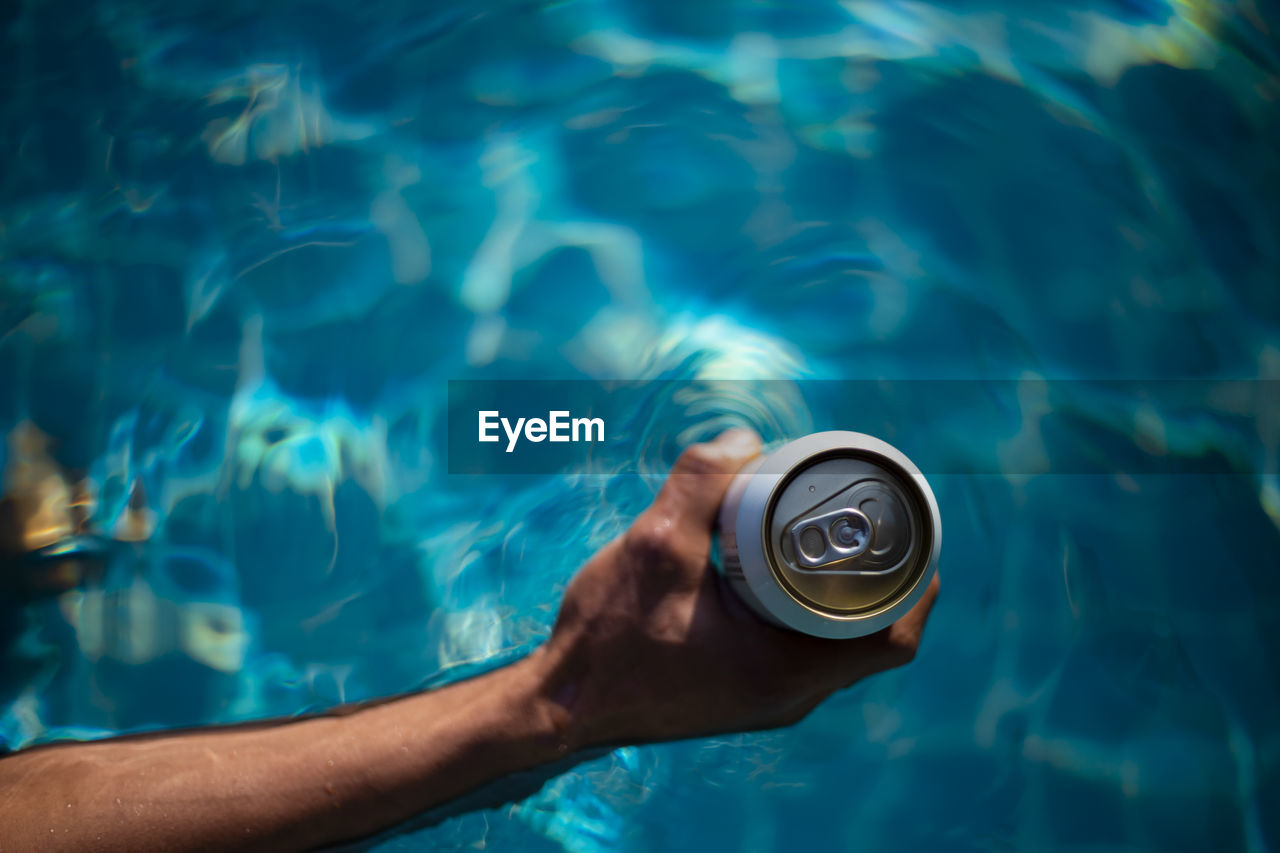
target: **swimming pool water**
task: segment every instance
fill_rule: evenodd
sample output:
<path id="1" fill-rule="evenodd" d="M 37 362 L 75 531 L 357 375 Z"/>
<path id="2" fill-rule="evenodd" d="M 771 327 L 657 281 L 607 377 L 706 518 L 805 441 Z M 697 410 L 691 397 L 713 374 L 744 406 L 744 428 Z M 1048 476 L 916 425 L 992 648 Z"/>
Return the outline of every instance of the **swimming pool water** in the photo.
<path id="1" fill-rule="evenodd" d="M 1280 369 L 1280 16 L 1265 2 L 740 2 L 383 3 L 13 3 L 0 12 L 0 377 L 1 463 L 11 472 L 39 457 L 36 426 L 61 464 L 95 484 L 94 522 L 103 530 L 150 527 L 146 541 L 118 543 L 103 577 L 58 595 L 10 595 L 0 606 L 0 740 L 11 749 L 52 740 L 298 713 L 456 679 L 521 655 L 546 636 L 561 589 L 576 567 L 647 504 L 676 447 L 731 423 L 748 423 L 772 441 L 850 425 L 861 403 L 822 392 L 822 380 L 953 381 L 961 400 L 992 399 L 1004 418 L 978 418 L 967 404 L 904 407 L 883 426 L 909 455 L 946 447 L 949 464 L 929 472 L 945 524 L 941 599 L 916 662 L 839 694 L 791 730 L 617 751 L 557 778 L 529 800 L 385 840 L 384 849 L 675 850 L 1271 849 L 1280 844 L 1279 418 L 1272 403 Z M 586 474 L 450 477 L 442 437 L 448 379 L 739 379 L 640 408 L 629 453 Z M 1213 405 L 1178 409 L 1160 394 L 1196 383 Z M 1135 449 L 1173 462 L 1161 472 L 1129 467 Z M 1211 391 L 1223 379 L 1248 399 Z"/>

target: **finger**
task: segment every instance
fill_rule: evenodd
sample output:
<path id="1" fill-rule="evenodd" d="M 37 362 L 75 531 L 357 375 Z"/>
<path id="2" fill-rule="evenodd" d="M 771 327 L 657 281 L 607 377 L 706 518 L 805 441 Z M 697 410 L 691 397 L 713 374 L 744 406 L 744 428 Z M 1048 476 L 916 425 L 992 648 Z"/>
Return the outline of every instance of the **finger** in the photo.
<path id="1" fill-rule="evenodd" d="M 871 635 L 847 641 L 835 641 L 835 659 L 839 662 L 833 669 L 839 673 L 839 686 L 847 686 L 870 675 L 908 663 L 915 657 L 925 624 L 937 598 L 939 582 L 936 572 L 921 598 L 910 611 L 891 625 Z M 832 648 L 831 641 L 823 641 L 828 649 Z M 816 659 L 821 655 L 811 654 Z"/>
<path id="2" fill-rule="evenodd" d="M 911 610 L 897 621 L 892 628 L 896 640 L 910 644 L 913 648 L 918 644 L 922 636 L 924 627 L 936 601 L 940 585 L 939 577 L 936 571 L 928 587 L 919 601 L 913 606 Z"/>
<path id="3" fill-rule="evenodd" d="M 722 433 L 713 441 L 689 446 L 679 457 L 650 510 L 681 530 L 709 534 L 727 490 L 735 474 L 748 462 L 759 454 L 761 447 L 760 438 L 751 430 L 736 428 Z"/>

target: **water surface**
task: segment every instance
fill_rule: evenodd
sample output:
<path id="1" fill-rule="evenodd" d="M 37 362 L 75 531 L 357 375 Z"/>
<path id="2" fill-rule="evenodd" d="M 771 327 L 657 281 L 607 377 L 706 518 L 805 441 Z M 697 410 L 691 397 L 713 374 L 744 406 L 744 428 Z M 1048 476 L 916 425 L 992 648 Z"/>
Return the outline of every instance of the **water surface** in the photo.
<path id="1" fill-rule="evenodd" d="M 517 656 L 544 639 L 567 577 L 645 505 L 679 445 L 741 422 L 773 441 L 850 424 L 857 402 L 821 394 L 810 380 L 956 380 L 965 399 L 994 398 L 1002 418 L 978 417 L 962 403 L 888 419 L 886 436 L 912 456 L 945 447 L 953 464 L 932 477 L 946 527 L 942 598 L 916 663 L 845 692 L 787 731 L 619 751 L 560 777 L 528 801 L 387 841 L 386 849 L 677 850 L 1269 849 L 1280 843 L 1272 802 L 1280 801 L 1277 419 L 1264 406 L 1171 408 L 1106 381 L 1280 380 L 1280 81 L 1274 8 L 1259 2 L 878 2 L 251 3 L 228 0 L 171 6 L 116 0 L 99 4 L 21 2 L 0 13 L 0 377 L 0 426 L 32 424 L 56 443 L 56 462 L 94 484 L 93 524 L 118 533 L 145 516 L 148 539 L 117 545 L 104 575 L 61 595 L 10 596 L 0 617 L 6 644 L 0 737 L 10 748 L 65 738 L 292 714 L 458 678 Z M 773 379 L 766 389 L 656 400 L 635 414 L 633 451 L 589 475 L 449 477 L 441 449 L 448 379 Z M 38 448 L 24 426 L 1 455 L 11 470 Z M 1174 460 L 1170 471 L 1130 465 L 1137 454 Z"/>

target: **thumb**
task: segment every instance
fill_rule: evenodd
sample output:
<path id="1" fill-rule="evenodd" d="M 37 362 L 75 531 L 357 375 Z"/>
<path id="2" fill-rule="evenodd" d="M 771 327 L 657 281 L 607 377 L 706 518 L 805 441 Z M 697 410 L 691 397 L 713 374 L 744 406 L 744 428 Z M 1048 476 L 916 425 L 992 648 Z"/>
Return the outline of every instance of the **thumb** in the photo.
<path id="1" fill-rule="evenodd" d="M 721 503 L 735 474 L 761 451 L 760 438 L 750 429 L 735 428 L 723 432 L 713 441 L 689 446 L 680 455 L 650 510 L 666 518 L 683 531 L 706 535 L 713 525 Z"/>

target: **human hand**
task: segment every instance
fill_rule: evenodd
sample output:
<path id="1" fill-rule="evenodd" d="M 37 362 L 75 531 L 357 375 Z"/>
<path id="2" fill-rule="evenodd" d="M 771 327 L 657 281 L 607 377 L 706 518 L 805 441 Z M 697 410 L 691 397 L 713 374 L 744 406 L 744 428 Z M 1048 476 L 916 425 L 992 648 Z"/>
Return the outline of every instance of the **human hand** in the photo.
<path id="1" fill-rule="evenodd" d="M 936 574 L 922 600 L 896 623 L 874 634 L 850 640 L 822 639 L 772 626 L 747 609 L 709 563 L 713 529 L 720 505 L 735 473 L 761 451 L 758 437 L 746 430 L 730 430 L 709 443 L 691 446 L 681 455 L 655 501 L 628 530 L 592 557 L 568 586 L 550 642 L 540 651 L 548 672 L 548 692 L 566 743 L 576 748 L 687 738 L 727 732 L 767 729 L 796 723 L 837 689 L 912 660 L 939 586 Z"/>

